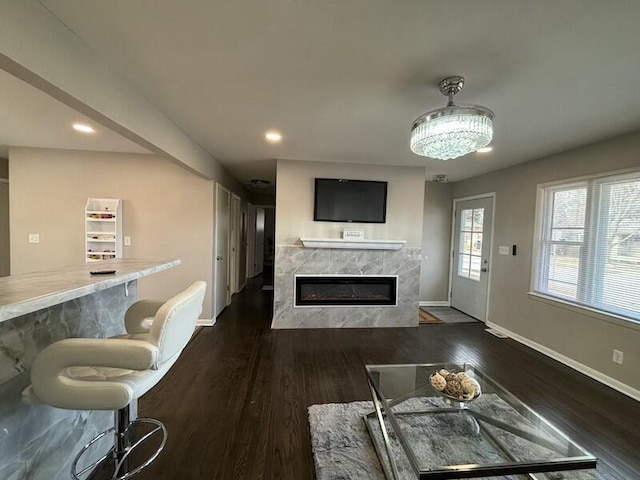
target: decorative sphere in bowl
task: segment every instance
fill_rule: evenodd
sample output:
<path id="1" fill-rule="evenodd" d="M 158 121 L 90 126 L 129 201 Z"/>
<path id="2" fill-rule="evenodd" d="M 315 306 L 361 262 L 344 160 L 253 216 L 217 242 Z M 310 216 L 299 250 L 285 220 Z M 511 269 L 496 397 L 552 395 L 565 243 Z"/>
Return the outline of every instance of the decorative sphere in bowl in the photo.
<path id="1" fill-rule="evenodd" d="M 481 388 L 478 382 L 472 377 L 465 372 L 450 372 L 444 369 L 432 374 L 429 378 L 431 386 L 442 395 L 455 401 L 464 402 L 472 401 L 481 395 Z"/>

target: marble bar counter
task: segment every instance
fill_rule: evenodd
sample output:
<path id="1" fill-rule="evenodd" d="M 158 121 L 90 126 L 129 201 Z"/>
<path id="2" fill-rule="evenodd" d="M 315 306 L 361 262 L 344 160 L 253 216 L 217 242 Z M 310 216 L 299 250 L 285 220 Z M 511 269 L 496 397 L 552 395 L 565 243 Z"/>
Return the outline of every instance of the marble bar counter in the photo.
<path id="1" fill-rule="evenodd" d="M 0 278 L 0 322 L 4 321 L 39 310 L 135 280 L 178 265 L 180 260 L 164 261 L 155 261 L 128 259 L 116 259 L 104 261 L 64 267 L 51 271 L 30 273 Z M 115 274 L 99 275 L 91 275 L 90 272 L 96 270 L 116 270 Z"/>
<path id="2" fill-rule="evenodd" d="M 95 435 L 113 426 L 113 412 L 69 411 L 42 405 L 28 405 L 22 402 L 22 392 L 30 383 L 29 373 L 35 356 L 49 344 L 67 337 L 103 338 L 124 333 L 124 312 L 137 298 L 137 280 L 179 265 L 179 260 L 160 261 L 129 259 L 115 259 L 60 268 L 52 271 L 30 273 L 0 278 L 0 479 L 7 480 L 69 480 L 71 463 L 77 452 Z M 89 275 L 91 270 L 116 270 L 115 274 Z M 176 294 L 184 287 L 178 286 Z"/>

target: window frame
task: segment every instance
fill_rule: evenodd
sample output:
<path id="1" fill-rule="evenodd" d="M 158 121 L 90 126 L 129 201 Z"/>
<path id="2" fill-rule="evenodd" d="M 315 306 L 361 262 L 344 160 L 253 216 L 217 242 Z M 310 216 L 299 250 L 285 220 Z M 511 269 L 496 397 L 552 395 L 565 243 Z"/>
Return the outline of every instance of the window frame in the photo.
<path id="1" fill-rule="evenodd" d="M 583 229 L 583 240 L 579 242 L 577 241 L 553 240 L 553 215 L 552 213 L 554 206 L 553 202 L 546 202 L 546 193 L 554 194 L 558 192 L 573 190 L 588 186 L 584 180 L 580 182 L 572 182 L 568 184 L 549 186 L 542 189 L 542 207 L 543 211 L 540 220 L 541 228 L 539 232 L 539 251 L 538 262 L 534 266 L 534 271 L 537 265 L 542 265 L 544 270 L 542 276 L 534 275 L 532 287 L 535 292 L 544 294 L 570 302 L 572 300 L 561 296 L 550 295 L 548 292 L 550 258 L 551 254 L 551 249 L 552 245 L 574 246 L 580 247 L 580 265 L 576 287 L 577 292 L 576 296 L 579 300 L 582 296 L 580 289 L 581 284 L 580 279 L 584 273 L 583 264 L 587 213 L 585 209 L 585 219 Z M 538 288 L 542 281 L 545 285 L 544 292 Z M 540 261 L 540 257 L 543 257 L 543 262 Z"/>
<path id="2" fill-rule="evenodd" d="M 640 168 L 628 169 L 566 179 L 537 185 L 534 232 L 530 285 L 529 294 L 578 309 L 640 325 L 640 312 L 604 304 L 602 298 L 604 279 L 603 273 L 606 264 L 607 256 L 602 253 L 606 248 L 607 223 L 609 218 L 608 211 L 608 202 L 603 202 L 601 196 L 603 187 L 607 184 L 615 184 L 616 177 L 620 177 L 619 183 L 624 183 L 624 176 L 640 177 Z M 585 209 L 584 232 L 582 242 L 552 240 L 553 201 L 548 201 L 548 197 L 556 192 L 575 189 L 586 186 L 587 192 Z M 580 264 L 578 274 L 576 300 L 548 292 L 550 245 L 580 245 Z"/>
<path id="3" fill-rule="evenodd" d="M 458 267 L 455 273 L 458 277 L 478 283 L 480 283 L 481 279 L 480 275 L 482 267 L 482 246 L 485 238 L 484 223 L 484 214 L 485 207 L 474 208 L 460 210 L 460 217 L 457 225 L 454 225 L 454 228 L 458 228 L 459 240 L 456 251 L 458 256 Z M 483 210 L 483 221 L 479 224 L 481 229 L 478 231 L 473 228 L 476 224 L 475 215 L 476 210 Z M 464 211 L 471 211 L 471 230 L 464 230 Z M 474 239 L 476 235 L 480 235 L 482 239 L 481 242 L 480 254 L 474 253 Z M 479 259 L 479 264 L 477 273 L 477 277 L 473 276 L 472 261 L 474 257 Z M 468 258 L 468 267 L 467 271 L 468 275 L 461 274 L 460 269 L 464 262 L 462 260 L 463 257 Z M 464 234 L 469 234 L 470 236 L 468 253 L 464 250 L 463 243 Z"/>

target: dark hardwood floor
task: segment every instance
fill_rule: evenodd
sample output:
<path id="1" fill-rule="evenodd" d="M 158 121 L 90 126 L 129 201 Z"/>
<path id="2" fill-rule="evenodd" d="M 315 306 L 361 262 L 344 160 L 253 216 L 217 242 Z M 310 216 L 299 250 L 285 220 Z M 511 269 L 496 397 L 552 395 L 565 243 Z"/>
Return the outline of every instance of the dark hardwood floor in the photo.
<path id="1" fill-rule="evenodd" d="M 509 339 L 497 339 L 483 330 L 483 325 L 473 324 L 426 325 L 418 328 L 368 329 L 270 330 L 271 292 L 261 292 L 259 285 L 251 284 L 234 297 L 234 302 L 219 318 L 215 327 L 202 329 L 193 339 L 177 363 L 159 385 L 140 400 L 140 414 L 161 419 L 170 431 L 167 446 L 156 462 L 136 478 L 142 480 L 275 479 L 310 480 L 315 478 L 306 409 L 308 405 L 369 399 L 363 365 L 369 363 L 392 363 L 469 362 L 478 366 L 599 458 L 598 473 L 602 479 L 628 480 L 640 477 L 640 403 Z"/>

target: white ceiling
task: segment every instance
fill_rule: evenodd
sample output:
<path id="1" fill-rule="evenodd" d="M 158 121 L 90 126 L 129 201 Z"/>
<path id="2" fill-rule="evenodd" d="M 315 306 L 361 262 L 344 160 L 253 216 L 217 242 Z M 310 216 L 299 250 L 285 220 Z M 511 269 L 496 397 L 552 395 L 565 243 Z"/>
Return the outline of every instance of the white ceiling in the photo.
<path id="1" fill-rule="evenodd" d="M 274 178 L 275 158 L 303 160 L 425 166 L 428 176 L 444 173 L 457 180 L 561 151 L 640 128 L 640 92 L 635 86 L 640 75 L 640 0 L 535 0 L 437 0 L 325 0 L 321 1 L 263 0 L 214 1 L 210 0 L 111 0 L 103 3 L 80 0 L 40 0 L 54 14 L 173 121 L 241 179 Z M 435 86 L 442 77 L 461 73 L 468 81 L 458 101 L 485 105 L 496 112 L 494 152 L 443 162 L 415 156 L 408 148 L 409 127 L 417 116 L 446 102 Z M 282 131 L 285 141 L 276 146 L 263 142 L 262 135 L 270 127 Z"/>
<path id="2" fill-rule="evenodd" d="M 149 153 L 147 150 L 88 119 L 50 96 L 5 72 L 0 69 L 0 142 L 0 157 L 7 158 L 9 146 L 14 146 L 63 149 L 139 153 Z M 73 123 L 84 123 L 94 127 L 97 131 L 92 135 L 81 134 L 72 129 Z"/>

